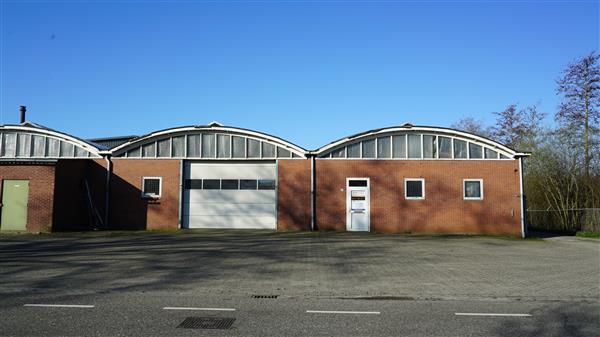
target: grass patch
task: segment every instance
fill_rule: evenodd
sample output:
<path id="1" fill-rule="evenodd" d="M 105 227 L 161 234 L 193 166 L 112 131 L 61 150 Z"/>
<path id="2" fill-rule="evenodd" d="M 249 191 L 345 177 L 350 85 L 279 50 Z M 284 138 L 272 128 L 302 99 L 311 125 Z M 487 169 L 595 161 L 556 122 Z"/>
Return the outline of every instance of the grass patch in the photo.
<path id="1" fill-rule="evenodd" d="M 580 237 L 591 238 L 595 238 L 600 239 L 600 231 L 586 231 L 588 232 L 582 231 L 580 231 L 576 233 L 576 236 Z"/>

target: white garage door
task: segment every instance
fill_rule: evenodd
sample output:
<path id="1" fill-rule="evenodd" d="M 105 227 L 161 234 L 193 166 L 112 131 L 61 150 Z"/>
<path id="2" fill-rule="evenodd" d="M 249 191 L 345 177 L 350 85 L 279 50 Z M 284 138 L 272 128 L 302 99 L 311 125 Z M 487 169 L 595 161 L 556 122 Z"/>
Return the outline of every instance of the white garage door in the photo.
<path id="1" fill-rule="evenodd" d="M 183 228 L 253 228 L 276 229 L 276 163 L 192 163 L 188 162 L 185 166 L 184 189 L 183 222 Z"/>

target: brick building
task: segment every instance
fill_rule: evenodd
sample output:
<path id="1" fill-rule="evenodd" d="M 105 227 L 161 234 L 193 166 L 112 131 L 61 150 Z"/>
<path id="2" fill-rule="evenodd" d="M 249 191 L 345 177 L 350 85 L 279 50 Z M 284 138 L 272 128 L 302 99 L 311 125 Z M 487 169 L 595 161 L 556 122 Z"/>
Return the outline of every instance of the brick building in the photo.
<path id="1" fill-rule="evenodd" d="M 522 158 L 526 155 L 486 138 L 452 129 L 409 125 L 373 130 L 339 140 L 311 152 L 277 137 L 250 130 L 214 124 L 160 130 L 140 137 L 123 137 L 110 149 L 102 148 L 103 138 L 93 143 L 30 123 L 0 126 L 0 177 L 3 185 L 0 230 L 50 231 L 92 229 L 258 228 L 278 230 L 322 230 L 424 233 L 481 233 L 519 236 L 524 234 L 522 179 Z"/>

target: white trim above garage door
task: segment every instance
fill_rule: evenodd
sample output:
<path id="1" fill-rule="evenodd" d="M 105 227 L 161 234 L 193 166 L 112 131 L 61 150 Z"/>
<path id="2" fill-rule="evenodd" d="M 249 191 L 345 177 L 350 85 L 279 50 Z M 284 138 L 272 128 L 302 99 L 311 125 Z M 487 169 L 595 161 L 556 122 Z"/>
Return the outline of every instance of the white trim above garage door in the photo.
<path id="1" fill-rule="evenodd" d="M 277 183 L 277 177 L 276 162 L 252 162 L 221 162 L 217 163 L 195 162 L 185 162 L 183 205 L 183 228 L 207 228 L 266 229 L 276 229 L 277 207 L 276 189 Z"/>

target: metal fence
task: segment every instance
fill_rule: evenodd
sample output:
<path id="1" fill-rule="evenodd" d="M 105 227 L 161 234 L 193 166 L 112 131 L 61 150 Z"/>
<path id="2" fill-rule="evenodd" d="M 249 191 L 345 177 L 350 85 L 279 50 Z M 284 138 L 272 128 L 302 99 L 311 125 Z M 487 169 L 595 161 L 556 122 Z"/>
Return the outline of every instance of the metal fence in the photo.
<path id="1" fill-rule="evenodd" d="M 586 209 L 548 210 L 527 209 L 527 215 L 528 227 L 532 229 L 551 230 L 574 231 L 600 231 L 600 208 L 584 208 Z"/>

